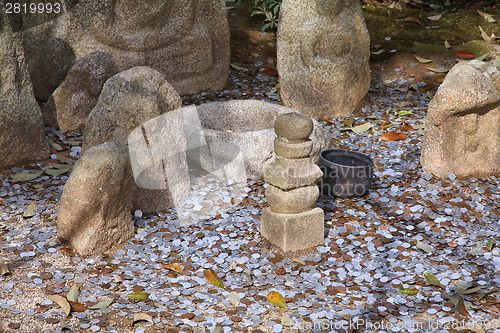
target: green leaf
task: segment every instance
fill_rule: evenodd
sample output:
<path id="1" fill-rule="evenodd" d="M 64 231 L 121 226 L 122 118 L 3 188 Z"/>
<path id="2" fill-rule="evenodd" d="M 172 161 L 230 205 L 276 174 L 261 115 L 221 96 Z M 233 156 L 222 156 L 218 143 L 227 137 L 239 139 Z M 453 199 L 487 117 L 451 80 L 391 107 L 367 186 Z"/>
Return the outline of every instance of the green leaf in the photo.
<path id="1" fill-rule="evenodd" d="M 406 288 L 402 288 L 404 289 L 399 289 L 398 291 L 404 294 L 409 295 L 416 295 L 419 291 L 418 289 Z"/>
<path id="2" fill-rule="evenodd" d="M 44 172 L 49 175 L 53 176 L 57 176 L 65 173 L 69 171 L 73 168 L 73 165 L 67 165 L 66 163 L 65 167 L 61 167 L 57 169 L 45 168 L 44 167 Z"/>
<path id="3" fill-rule="evenodd" d="M 481 37 L 484 38 L 482 39 L 488 43 L 492 43 L 492 39 L 488 36 L 482 28 L 483 27 L 479 26 L 479 29 L 481 33 Z"/>
<path id="4" fill-rule="evenodd" d="M 134 292 L 127 295 L 127 297 L 131 298 L 132 299 L 140 300 L 147 299 L 149 297 L 149 293 L 148 293 L 141 291 L 139 292 Z"/>
<path id="5" fill-rule="evenodd" d="M 419 240 L 418 239 L 416 246 L 419 249 L 427 253 L 432 253 L 435 249 L 435 248 Z"/>
<path id="6" fill-rule="evenodd" d="M 484 299 L 483 298 L 491 293 L 495 292 L 500 290 L 500 288 L 495 287 L 493 288 L 492 288 L 488 291 L 484 292 L 479 295 L 478 300 Z"/>
<path id="7" fill-rule="evenodd" d="M 470 283 L 465 283 L 463 284 L 459 284 L 456 289 L 455 292 L 456 293 L 460 293 L 468 289 L 471 285 Z"/>
<path id="8" fill-rule="evenodd" d="M 434 274 L 433 274 L 429 272 L 423 274 L 425 281 L 430 284 L 441 288 L 443 289 L 447 289 L 445 287 Z"/>
<path id="9" fill-rule="evenodd" d="M 400 111 L 397 116 L 400 117 L 409 115 L 413 115 L 414 114 L 410 111 L 402 110 L 404 111 Z"/>
<path id="10" fill-rule="evenodd" d="M 474 248 L 470 251 L 470 254 L 474 256 L 478 256 L 479 254 L 480 249 L 481 251 L 481 246 L 478 246 Z"/>
<path id="11" fill-rule="evenodd" d="M 434 72 L 441 73 L 446 73 L 446 72 L 450 71 L 450 69 L 446 69 L 432 68 L 427 68 L 430 70 Z"/>
<path id="12" fill-rule="evenodd" d="M 495 244 L 496 240 L 492 238 L 493 239 L 489 239 L 487 243 L 487 247 L 488 251 L 492 251 L 493 248 Z"/>
<path id="13" fill-rule="evenodd" d="M 423 58 L 415 55 L 416 56 L 414 56 L 416 60 L 417 60 L 421 63 L 429 63 L 433 61 L 430 59 Z"/>
<path id="14" fill-rule="evenodd" d="M 372 125 L 372 124 L 368 122 L 369 123 L 367 123 L 353 127 L 350 129 L 355 133 L 359 133 L 364 132 L 370 129 Z"/>
<path id="15" fill-rule="evenodd" d="M 241 71 L 247 71 L 250 69 L 242 67 L 235 65 L 231 63 L 230 66 L 234 69 Z"/>
<path id="16" fill-rule="evenodd" d="M 36 209 L 37 211 L 37 206 L 35 202 L 32 202 L 26 209 L 23 214 L 24 219 L 25 218 L 29 218 L 34 216 L 35 214 Z"/>
<path id="17" fill-rule="evenodd" d="M 497 56 L 494 61 L 493 64 L 494 66 L 499 67 L 500 67 L 500 56 Z"/>
<path id="18" fill-rule="evenodd" d="M 66 296 L 66 297 L 68 301 L 77 302 L 79 295 L 79 289 L 77 284 L 75 283 L 73 283 L 72 287 L 71 287 Z"/>
<path id="19" fill-rule="evenodd" d="M 482 12 L 478 10 L 478 13 L 486 20 L 491 23 L 495 23 L 497 22 L 495 18 L 490 14 Z"/>
<path id="20" fill-rule="evenodd" d="M 350 116 L 349 118 L 342 121 L 342 123 L 349 127 L 352 127 L 353 125 L 354 120 L 354 116 Z"/>
<path id="21" fill-rule="evenodd" d="M 445 41 L 444 44 L 445 48 L 450 49 L 451 47 L 451 46 L 448 41 Z"/>
<path id="22" fill-rule="evenodd" d="M 91 307 L 88 308 L 94 310 L 106 308 L 111 304 L 112 304 L 114 300 L 112 299 L 107 301 L 102 301 Z"/>
<path id="23" fill-rule="evenodd" d="M 482 55 L 475 58 L 473 59 L 479 61 L 483 61 L 487 57 L 489 56 L 491 52 L 489 52 L 487 53 Z"/>
<path id="24" fill-rule="evenodd" d="M 283 315 L 281 319 L 281 324 L 286 327 L 290 327 L 293 326 L 293 323 L 290 317 L 285 313 L 283 313 Z"/>
<path id="25" fill-rule="evenodd" d="M 376 111 L 373 111 L 373 113 L 365 118 L 369 119 L 376 119 L 378 118 L 376 114 Z"/>
<path id="26" fill-rule="evenodd" d="M 49 140 L 49 146 L 58 151 L 62 151 L 63 150 L 62 146 L 49 139 L 48 142 Z"/>
<path id="27" fill-rule="evenodd" d="M 43 171 L 38 171 L 40 172 L 31 173 L 27 173 L 23 172 L 12 176 L 11 179 L 14 181 L 28 181 L 33 180 L 37 178 L 43 174 Z"/>
<path id="28" fill-rule="evenodd" d="M 380 136 L 383 134 L 379 131 L 373 128 L 372 127 L 372 131 L 373 135 Z"/>
<path id="29" fill-rule="evenodd" d="M 377 51 L 372 51 L 372 54 L 377 55 L 378 55 L 384 52 L 386 50 L 383 49 L 381 49 Z"/>
<path id="30" fill-rule="evenodd" d="M 72 159 L 65 157 L 59 154 L 56 155 L 56 156 L 58 160 L 62 163 L 71 164 L 75 164 L 76 161 Z"/>
<path id="31" fill-rule="evenodd" d="M 465 290 L 459 293 L 462 294 L 471 294 L 476 292 L 482 289 L 485 286 L 481 286 L 482 285 L 469 289 Z"/>

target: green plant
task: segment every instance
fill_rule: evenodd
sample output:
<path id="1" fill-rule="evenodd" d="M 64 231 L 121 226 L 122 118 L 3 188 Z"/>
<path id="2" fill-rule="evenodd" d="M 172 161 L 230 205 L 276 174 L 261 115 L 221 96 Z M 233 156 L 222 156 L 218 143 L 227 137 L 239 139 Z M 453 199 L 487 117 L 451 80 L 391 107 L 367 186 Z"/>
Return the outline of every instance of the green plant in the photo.
<path id="1" fill-rule="evenodd" d="M 278 25 L 279 13 L 281 5 L 281 0 L 255 0 L 254 9 L 251 16 L 258 15 L 262 15 L 265 17 L 264 21 L 265 23 L 261 30 L 265 31 L 268 29 L 276 29 Z"/>
<path id="2" fill-rule="evenodd" d="M 226 4 L 226 9 L 231 9 L 235 7 L 229 7 L 228 8 L 227 3 L 234 3 L 236 4 L 236 8 L 239 8 L 241 4 L 244 1 L 242 0 L 225 0 Z"/>

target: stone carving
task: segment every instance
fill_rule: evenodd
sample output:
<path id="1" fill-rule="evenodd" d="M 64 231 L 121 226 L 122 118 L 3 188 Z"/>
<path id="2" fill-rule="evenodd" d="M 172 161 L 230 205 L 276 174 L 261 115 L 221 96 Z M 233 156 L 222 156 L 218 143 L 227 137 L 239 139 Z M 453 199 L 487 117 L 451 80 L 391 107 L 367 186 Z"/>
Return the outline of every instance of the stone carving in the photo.
<path id="1" fill-rule="evenodd" d="M 133 187 L 133 177 L 127 147 L 111 142 L 107 142 L 91 148 L 85 152 L 77 163 L 63 190 L 57 221 L 58 237 L 61 241 L 68 244 L 80 255 L 84 256 L 106 251 L 115 245 L 134 237 L 134 226 L 131 216 Z"/>
<path id="2" fill-rule="evenodd" d="M 447 178 L 450 173 L 454 173 L 456 177 L 462 178 L 471 177 L 483 177 L 500 174 L 500 72 L 496 67 L 484 62 L 473 61 L 468 63 L 464 62 L 455 65 L 448 74 L 429 104 L 424 138 L 422 144 L 421 161 L 424 170 L 440 178 Z"/>
<path id="3" fill-rule="evenodd" d="M 105 83 L 97 104 L 88 117 L 83 135 L 82 153 L 91 147 L 95 146 L 107 141 L 116 142 L 127 146 L 129 142 L 129 136 L 137 127 L 142 128 L 146 134 L 154 129 L 144 126 L 147 122 L 170 111 L 181 107 L 180 97 L 159 72 L 147 67 L 135 67 L 114 76 Z M 149 179 L 153 176 L 148 174 L 151 169 L 141 175 L 137 189 L 138 193 L 134 197 L 134 209 L 139 209 L 145 212 L 161 211 L 171 207 L 172 204 L 166 189 L 158 188 L 148 185 Z M 165 142 L 161 149 L 172 149 L 167 144 L 173 140 L 182 145 L 182 137 L 176 137 L 174 132 L 158 131 L 162 137 L 156 137 L 154 142 Z M 185 162 L 185 151 L 183 156 L 179 155 L 176 163 Z M 153 126 L 161 126 L 162 121 L 153 123 Z M 181 120 L 177 120 L 182 130 Z M 143 135 L 142 129 L 139 138 Z M 186 168 L 185 176 L 188 177 Z M 159 167 L 155 163 L 154 168 Z M 159 162 L 156 158 L 154 161 Z"/>
<path id="4" fill-rule="evenodd" d="M 308 158 L 312 148 L 312 143 L 309 138 L 313 128 L 313 123 L 310 117 L 294 112 L 281 115 L 276 119 L 275 128 L 277 137 L 274 142 L 275 151 L 277 155 L 276 162 L 266 166 L 263 179 L 269 183 L 265 193 L 269 206 L 262 211 L 261 236 L 285 252 L 309 251 L 324 243 L 324 214 L 322 209 L 315 207 L 319 194 L 319 189 L 315 184 L 322 178 L 323 174 L 318 166 Z"/>
<path id="5" fill-rule="evenodd" d="M 36 58 L 37 45 L 47 43 L 45 36 L 49 36 L 52 40 L 58 38 L 68 44 L 79 59 L 95 51 L 102 51 L 110 53 L 118 64 L 120 72 L 136 66 L 147 66 L 160 71 L 179 94 L 192 94 L 207 90 L 221 90 L 226 85 L 230 60 L 229 31 L 224 2 L 219 0 L 182 0 L 162 1 L 156 0 L 142 1 L 139 9 L 136 1 L 122 0 L 113 0 L 95 1 L 83 0 L 69 3 L 66 12 L 53 23 L 41 25 L 28 30 L 29 36 L 26 40 L 30 45 L 29 49 L 33 51 L 29 56 Z M 37 68 L 45 65 L 37 61 L 38 66 L 31 69 L 32 74 L 41 71 Z"/>
<path id="6" fill-rule="evenodd" d="M 1 13 L 0 18 L 0 122 L 0 168 L 4 168 L 49 158 L 50 152 L 45 136 L 41 110 L 35 100 L 24 56 L 24 52 L 22 44 L 22 32 L 13 32 L 14 23 L 10 21 L 14 16 Z"/>
<path id="7" fill-rule="evenodd" d="M 71 131 L 84 128 L 85 122 L 92 109 L 96 104 L 100 93 L 105 82 L 119 72 L 117 65 L 109 53 L 101 52 L 94 52 L 84 57 L 75 63 L 69 71 L 66 78 L 50 97 L 48 102 L 44 105 L 42 110 L 45 123 L 50 126 Z"/>
<path id="8" fill-rule="evenodd" d="M 312 117 L 343 117 L 358 109 L 370 87 L 369 49 L 370 41 L 359 0 L 284 0 L 282 4 L 277 39 L 278 72 L 280 76 L 281 96 L 285 105 Z"/>

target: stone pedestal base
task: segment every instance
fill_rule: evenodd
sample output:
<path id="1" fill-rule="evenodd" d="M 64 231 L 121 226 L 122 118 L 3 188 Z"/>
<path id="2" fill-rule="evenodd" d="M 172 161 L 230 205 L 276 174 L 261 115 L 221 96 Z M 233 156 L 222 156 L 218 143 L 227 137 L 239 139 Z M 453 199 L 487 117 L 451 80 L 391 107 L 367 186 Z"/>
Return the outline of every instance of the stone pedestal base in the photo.
<path id="1" fill-rule="evenodd" d="M 317 207 L 309 211 L 297 214 L 282 214 L 272 212 L 269 208 L 265 208 L 262 212 L 261 232 L 261 236 L 272 244 L 278 247 L 285 252 L 293 252 L 307 250 L 324 244 L 324 211 Z"/>

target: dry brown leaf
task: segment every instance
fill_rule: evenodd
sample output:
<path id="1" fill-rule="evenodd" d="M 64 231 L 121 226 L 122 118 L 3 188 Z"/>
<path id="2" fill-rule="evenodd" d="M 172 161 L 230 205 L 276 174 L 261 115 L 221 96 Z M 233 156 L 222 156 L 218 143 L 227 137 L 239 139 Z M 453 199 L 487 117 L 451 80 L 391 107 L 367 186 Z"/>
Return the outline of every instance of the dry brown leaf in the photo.
<path id="1" fill-rule="evenodd" d="M 63 310 L 66 314 L 67 317 L 69 315 L 71 311 L 71 307 L 69 301 L 68 303 L 67 299 L 59 295 L 51 295 L 47 297 L 49 298 L 48 299 L 59 305 Z"/>
<path id="2" fill-rule="evenodd" d="M 390 132 L 385 133 L 380 139 L 387 142 L 392 141 L 406 140 L 407 136 L 405 133 Z"/>
<path id="3" fill-rule="evenodd" d="M 132 325 L 140 321 L 147 321 L 151 323 L 152 324 L 154 324 L 153 320 L 151 316 L 145 313 L 137 313 L 135 314 L 134 315 Z"/>
<path id="4" fill-rule="evenodd" d="M 87 305 L 82 303 L 76 302 L 75 302 L 68 300 L 69 305 L 70 303 L 71 309 L 72 311 L 77 312 L 83 312 L 87 310 L 88 309 Z"/>
<path id="5" fill-rule="evenodd" d="M 469 317 L 470 317 L 470 315 L 465 305 L 464 300 L 461 296 L 456 306 L 457 311 L 464 316 Z"/>
<path id="6" fill-rule="evenodd" d="M 173 271 L 180 274 L 183 270 L 181 266 L 180 268 L 180 265 L 176 263 L 167 264 L 161 263 L 163 268 Z"/>
<path id="7" fill-rule="evenodd" d="M 270 67 L 268 68 L 267 68 L 263 71 L 261 73 L 262 75 L 267 76 L 274 76 L 278 75 L 278 73 L 277 69 Z"/>
<path id="8" fill-rule="evenodd" d="M 6 264 L 4 260 L 0 260 L 0 275 L 3 275 L 1 276 L 11 273 L 9 268 L 7 264 Z"/>
<path id="9" fill-rule="evenodd" d="M 217 274 L 212 268 L 209 268 L 204 270 L 204 274 L 208 282 L 218 287 L 225 289 L 225 288 L 221 280 Z"/>
<path id="10" fill-rule="evenodd" d="M 477 56 L 473 53 L 463 50 L 456 52 L 456 56 L 463 59 L 472 59 L 476 57 Z"/>
<path id="11" fill-rule="evenodd" d="M 403 19 L 403 21 L 415 23 L 421 25 L 422 25 L 421 21 L 418 19 L 411 17 L 405 17 L 407 18 Z"/>

